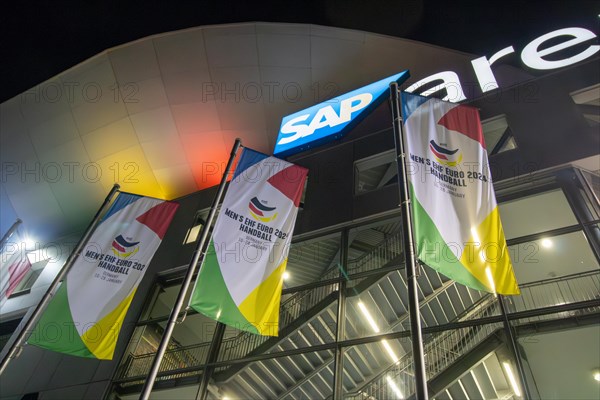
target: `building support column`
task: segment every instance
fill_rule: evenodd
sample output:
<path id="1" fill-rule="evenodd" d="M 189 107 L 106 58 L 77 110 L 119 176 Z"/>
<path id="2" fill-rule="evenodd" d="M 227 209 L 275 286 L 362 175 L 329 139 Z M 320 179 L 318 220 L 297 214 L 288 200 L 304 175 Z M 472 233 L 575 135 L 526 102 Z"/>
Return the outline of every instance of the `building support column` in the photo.
<path id="1" fill-rule="evenodd" d="M 207 396 L 208 392 L 209 383 L 215 368 L 210 365 L 217 361 L 225 330 L 225 325 L 221 323 L 217 323 L 204 367 L 200 384 L 199 389 L 196 396 L 196 400 L 205 400 Z"/>
<path id="2" fill-rule="evenodd" d="M 336 339 L 334 372 L 333 381 L 333 400 L 341 400 L 343 397 L 343 350 L 339 343 L 345 339 L 345 319 L 347 278 L 348 250 L 349 242 L 348 238 L 349 234 L 348 229 L 343 229 L 341 237 L 341 246 L 339 275 L 340 281 L 338 284 L 338 296 L 337 319 Z"/>

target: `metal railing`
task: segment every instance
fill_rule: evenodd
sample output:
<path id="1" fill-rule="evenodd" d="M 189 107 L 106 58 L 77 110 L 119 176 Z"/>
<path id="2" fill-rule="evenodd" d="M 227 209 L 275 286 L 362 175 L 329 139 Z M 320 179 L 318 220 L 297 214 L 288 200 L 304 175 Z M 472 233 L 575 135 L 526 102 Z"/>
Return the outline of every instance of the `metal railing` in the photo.
<path id="1" fill-rule="evenodd" d="M 282 304 L 280 310 L 279 330 L 284 330 L 301 316 L 317 305 L 338 290 L 338 283 L 333 283 L 327 285 L 305 290 L 297 293 Z M 256 349 L 271 337 L 257 335 L 246 332 L 242 332 L 238 336 L 223 341 L 218 357 L 218 361 L 227 361 L 242 358 Z"/>
<path id="2" fill-rule="evenodd" d="M 282 303 L 280 310 L 280 316 L 279 327 L 281 331 L 330 295 L 338 290 L 338 283 L 330 284 L 297 292 Z M 348 274 L 352 274 L 380 268 L 401 254 L 402 243 L 400 233 L 389 237 L 371 251 L 353 260 L 349 261 Z M 242 358 L 268 340 L 268 337 L 254 335 L 243 331 L 237 337 L 224 341 L 219 352 L 218 361 L 227 361 Z M 334 279 L 339 277 L 339 266 L 334 266 L 323 274 L 320 280 Z"/>
<path id="3" fill-rule="evenodd" d="M 521 295 L 511 298 L 511 312 L 525 311 L 600 298 L 600 271 L 596 270 L 521 285 Z M 486 339 L 503 325 L 500 322 L 472 327 L 462 328 L 431 335 L 424 345 L 426 375 L 429 380 L 433 378 Z M 398 361 L 379 373 L 356 391 L 345 395 L 345 399 L 358 400 L 372 397 L 379 399 L 397 398 L 397 394 L 388 386 L 390 380 L 400 389 L 404 397 L 408 397 L 414 393 L 413 354 L 409 352 Z M 497 313 L 499 308 L 497 300 L 492 295 L 488 295 L 460 320 L 483 318 Z M 549 314 L 518 320 L 519 324 L 523 324 L 557 318 L 556 314 Z M 590 309 L 578 310 L 579 315 L 598 311 L 600 307 Z M 571 311 L 568 316 L 575 312 Z"/>
<path id="4" fill-rule="evenodd" d="M 380 268 L 402 254 L 402 245 L 401 234 L 397 233 L 387 238 L 372 250 L 355 259 L 349 260 L 346 272 L 347 275 L 352 275 L 358 273 L 374 270 Z M 323 280 L 339 278 L 339 266 L 335 265 L 324 272 L 320 279 Z"/>
<path id="5" fill-rule="evenodd" d="M 522 295 L 510 299 L 509 312 L 522 311 L 592 299 L 600 298 L 600 274 L 597 270 L 584 273 L 521 285 Z M 466 328 L 434 335 L 426 344 L 427 363 L 427 376 L 431 378 L 451 364 L 461 355 L 486 338 L 491 332 L 485 325 L 473 328 Z M 281 303 L 280 311 L 280 329 L 284 329 L 339 289 L 337 282 L 296 292 Z M 162 379 L 170 379 L 197 374 L 205 361 L 210 346 L 208 342 L 168 350 L 158 373 L 186 369 L 196 369 L 195 372 L 176 373 L 165 375 Z M 349 274 L 372 270 L 388 263 L 401 254 L 401 244 L 400 235 L 394 235 L 370 252 L 352 261 L 348 269 Z M 269 337 L 242 332 L 236 336 L 223 341 L 217 361 L 242 359 L 267 341 Z M 129 355 L 120 368 L 117 379 L 129 382 L 133 379 L 145 377 L 150 367 L 154 353 L 139 355 Z M 409 376 L 413 356 L 408 352 L 396 365 L 392 365 L 364 386 L 358 393 L 372 393 L 377 398 L 384 398 L 381 393 L 375 394 L 380 386 L 387 381 L 387 375 L 392 371 Z M 495 299 L 490 295 L 481 299 L 453 320 L 472 319 L 498 312 Z M 339 270 L 335 267 L 324 273 L 324 280 L 330 274 L 338 278 Z M 436 290 L 430 297 L 434 298 L 454 284 L 453 282 L 442 290 Z M 552 318 L 552 316 L 530 317 L 525 322 Z M 405 391 L 409 389 L 412 381 L 408 378 Z M 428 298 L 420 307 L 428 305 Z M 348 398 L 354 398 L 355 394 L 350 394 Z"/>
<path id="6" fill-rule="evenodd" d="M 159 373 L 185 368 L 192 366 L 201 366 L 205 362 L 210 346 L 210 342 L 203 343 L 184 346 L 177 346 L 166 351 L 159 369 Z M 137 355 L 129 354 L 125 361 L 121 366 L 117 376 L 117 380 L 137 378 L 144 378 L 148 373 L 156 353 L 152 353 Z M 157 380 L 166 379 L 172 379 L 191 375 L 188 373 L 183 374 L 171 375 L 165 378 L 160 378 Z"/>
<path id="7" fill-rule="evenodd" d="M 281 303 L 279 326 L 280 330 L 284 329 L 327 297 L 338 290 L 338 282 L 296 292 Z M 374 249 L 358 258 L 350 261 L 348 271 L 350 273 L 357 273 L 376 269 L 387 263 L 401 254 L 401 236 L 397 234 L 388 238 Z M 242 331 L 237 336 L 223 341 L 217 361 L 226 361 L 243 358 L 268 340 L 268 336 L 261 336 Z M 168 361 L 169 356 L 174 359 L 179 355 L 187 359 L 187 355 L 177 353 L 189 353 L 189 359 L 198 361 L 189 363 L 186 368 L 201 367 L 211 342 L 205 342 L 168 351 L 158 373 L 183 368 L 176 363 Z M 128 355 L 126 359 L 122 364 L 117 375 L 117 380 L 128 380 L 146 375 L 152 363 L 154 353 L 139 355 Z M 339 277 L 339 267 L 336 265 L 325 272 L 319 280 L 335 279 Z M 173 374 L 168 378 L 176 378 Z"/>
<path id="8" fill-rule="evenodd" d="M 284 329 L 301 316 L 333 293 L 338 290 L 338 282 L 302 291 L 296 293 L 281 304 L 279 328 Z M 211 342 L 205 342 L 168 350 L 160 367 L 159 373 L 184 368 L 201 367 L 206 359 Z M 270 337 L 257 335 L 246 332 L 242 332 L 233 338 L 225 339 L 222 343 L 218 361 L 225 361 L 242 358 L 250 353 L 267 341 Z M 155 353 L 139 355 L 129 355 L 121 367 L 116 380 L 123 380 L 146 375 L 152 363 Z M 176 375 L 169 375 L 168 379 L 174 379 Z"/>
<path id="9" fill-rule="evenodd" d="M 542 308 L 596 299 L 600 298 L 600 272 L 596 270 L 544 280 L 523 285 L 521 285 L 521 295 L 508 298 L 508 312 L 516 312 Z M 546 319 L 553 318 L 552 314 L 545 316 L 531 318 L 520 320 L 525 323 Z"/>

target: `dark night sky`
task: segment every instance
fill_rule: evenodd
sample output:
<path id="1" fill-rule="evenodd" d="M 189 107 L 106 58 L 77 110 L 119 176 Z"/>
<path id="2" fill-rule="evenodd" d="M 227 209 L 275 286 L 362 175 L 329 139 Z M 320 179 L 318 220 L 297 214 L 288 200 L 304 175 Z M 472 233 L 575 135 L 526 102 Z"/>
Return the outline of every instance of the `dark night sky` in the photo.
<path id="1" fill-rule="evenodd" d="M 375 0 L 367 1 L 351 0 L 276 2 L 236 2 L 220 0 L 175 3 L 173 0 L 159 4 L 145 2 L 127 3 L 107 2 L 94 6 L 85 1 L 66 4 L 54 1 L 37 5 L 30 2 L 13 2 L 2 6 L 2 15 L 0 49 L 2 56 L 0 102 L 10 98 L 86 59 L 108 48 L 150 35 L 202 25 L 253 21 L 309 23 L 362 30 L 417 40 L 479 55 L 489 55 L 506 46 L 513 45 L 517 51 L 531 40 L 552 30 L 572 26 L 585 27 L 599 34 L 600 28 L 600 0 L 499 1 L 401 0 L 391 1 Z"/>

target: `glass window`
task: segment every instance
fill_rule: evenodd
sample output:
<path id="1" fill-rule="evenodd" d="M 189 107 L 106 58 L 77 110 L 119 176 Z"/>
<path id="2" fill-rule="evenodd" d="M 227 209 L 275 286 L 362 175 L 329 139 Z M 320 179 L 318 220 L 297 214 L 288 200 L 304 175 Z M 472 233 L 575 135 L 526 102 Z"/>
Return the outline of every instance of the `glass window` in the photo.
<path id="1" fill-rule="evenodd" d="M 4 347 L 8 342 L 13 334 L 17 329 L 22 319 L 18 318 L 13 320 L 2 322 L 0 325 L 0 353 Z"/>
<path id="2" fill-rule="evenodd" d="M 231 328 L 232 335 L 223 340 L 219 354 L 219 361 L 226 361 L 240 359 L 260 349 L 260 353 L 274 353 L 301 348 L 308 348 L 317 344 L 331 343 L 335 341 L 337 326 L 337 292 L 333 289 L 338 285 L 332 284 L 299 292 L 282 303 L 280 310 L 279 337 L 260 336 Z"/>
<path id="3" fill-rule="evenodd" d="M 582 231 L 562 235 L 544 238 L 534 241 L 513 245 L 509 249 L 518 284 L 522 284 L 580 273 L 598 269 L 598 263 Z"/>
<path id="4" fill-rule="evenodd" d="M 345 324 L 346 339 L 350 339 L 406 330 L 410 330 L 409 301 L 405 270 L 403 269 L 390 272 L 384 275 L 374 275 L 349 282 L 347 293 Z M 429 267 L 423 267 L 417 279 L 419 301 L 422 327 L 429 327 L 441 325 L 460 320 L 479 318 L 490 315 L 496 311 L 491 297 L 482 292 L 468 288 L 449 280 Z M 472 309 L 476 303 L 480 305 L 476 310 Z M 481 303 L 485 298 L 490 301 Z"/>
<path id="5" fill-rule="evenodd" d="M 158 291 L 148 308 L 143 317 L 144 320 L 149 319 L 154 319 L 164 317 L 168 317 L 174 305 L 179 292 L 181 288 L 181 285 L 174 285 L 164 288 L 159 286 L 154 290 Z"/>
<path id="6" fill-rule="evenodd" d="M 589 192 L 583 189 L 585 188 L 580 188 L 580 194 L 586 204 L 588 209 L 592 215 L 592 218 L 596 219 L 600 219 L 600 176 L 594 173 L 584 170 L 580 170 L 587 186 L 589 188 Z"/>
<path id="7" fill-rule="evenodd" d="M 203 226 L 204 226 L 206 218 L 208 215 L 208 210 L 203 210 L 197 212 L 194 218 L 194 221 L 192 225 L 188 230 L 185 236 L 183 244 L 187 244 L 191 243 L 196 242 Z"/>
<path id="8" fill-rule="evenodd" d="M 17 297 L 18 296 L 29 293 L 31 289 L 45 268 L 49 261 L 48 259 L 33 263 L 26 273 L 19 278 L 20 280 L 19 282 L 10 295 L 9 298 Z"/>
<path id="9" fill-rule="evenodd" d="M 356 161 L 354 166 L 355 174 L 355 188 L 354 193 L 358 195 L 372 191 L 396 182 L 397 168 L 395 160 L 395 150 L 390 150 L 379 154 Z"/>
<path id="10" fill-rule="evenodd" d="M 172 371 L 184 368 L 201 368 L 205 362 L 216 325 L 216 322 L 200 314 L 193 314 L 187 316 L 184 322 L 176 325 L 159 371 Z M 153 359 L 163 336 L 167 321 L 163 320 L 159 322 L 151 323 L 137 327 L 131 339 L 128 350 L 123 358 L 120 379 L 147 375 Z"/>
<path id="11" fill-rule="evenodd" d="M 348 264 L 346 268 L 348 275 L 374 270 L 394 265 L 399 266 L 402 262 L 401 221 L 399 217 L 396 217 L 360 226 L 349 231 L 348 238 Z"/>
<path id="12" fill-rule="evenodd" d="M 351 278 L 347 285 L 346 298 L 345 333 L 347 339 L 370 336 L 409 329 L 409 301 L 401 242 L 399 217 L 358 227 L 349 231 L 349 258 L 348 273 Z M 472 306 L 484 297 L 485 293 L 470 289 L 462 285 L 458 285 L 429 267 L 423 266 L 417 279 L 422 324 L 424 327 L 441 325 L 463 318 L 476 318 L 468 313 Z M 380 268 L 399 268 L 391 272 L 377 273 Z M 360 279 L 351 279 L 356 273 L 363 273 Z"/>
<path id="13" fill-rule="evenodd" d="M 597 108 L 600 106 L 600 83 L 592 86 L 581 89 L 574 92 L 570 93 L 574 103 L 580 107 L 581 113 L 589 125 L 596 128 L 600 123 L 600 119 L 597 112 Z"/>
<path id="14" fill-rule="evenodd" d="M 578 222 L 570 207 L 566 197 L 560 189 L 554 190 L 509 201 L 499 204 L 500 214 L 506 238 L 510 239 L 528 235 L 562 227 L 576 225 Z"/>
<path id="15" fill-rule="evenodd" d="M 371 343 L 348 347 L 344 350 L 343 365 L 344 375 L 343 386 L 345 399 L 399 399 L 408 398 L 411 393 L 407 385 L 411 380 L 410 387 L 414 378 L 412 369 L 411 344 L 410 339 L 381 340 Z"/>
<path id="16" fill-rule="evenodd" d="M 482 128 L 488 154 L 489 155 L 497 154 L 502 152 L 516 148 L 516 143 L 508 124 L 508 122 L 505 115 L 500 115 L 482 121 Z"/>
<path id="17" fill-rule="evenodd" d="M 429 382 L 430 396 L 438 398 L 506 398 L 512 389 L 503 371 L 502 362 L 513 362 L 506 354 L 506 348 L 490 353 L 490 346 L 484 346 L 488 342 L 497 343 L 497 331 L 502 330 L 502 324 L 489 324 L 423 335 L 425 371 Z M 343 362 L 345 399 L 405 399 L 414 395 L 414 364 L 411 339 L 407 336 L 399 339 L 383 339 L 372 343 L 353 346 L 345 349 Z M 440 379 L 436 382 L 431 380 L 450 370 L 451 379 Z M 444 393 L 448 390 L 454 393 L 449 397 Z M 475 384 L 474 379 L 480 380 L 480 385 Z M 472 357 L 464 358 L 468 354 Z M 499 348 L 495 343 L 494 348 Z"/>
<path id="18" fill-rule="evenodd" d="M 213 390 L 210 398 L 217 399 L 325 399 L 331 396 L 333 391 L 333 374 L 334 370 L 333 355 L 333 349 L 318 352 L 310 351 L 302 354 L 275 358 L 254 362 L 243 365 L 234 365 L 219 368 L 213 375 Z"/>
<path id="19" fill-rule="evenodd" d="M 594 371 L 599 368 L 600 352 L 600 326 L 594 325 L 589 327 L 546 333 L 541 333 L 525 337 L 519 338 L 519 342 L 524 351 L 524 357 L 528 360 L 539 394 L 539 398 L 548 399 L 591 399 L 598 398 L 600 383 L 594 379 Z"/>
<path id="20" fill-rule="evenodd" d="M 286 269 L 286 274 L 284 282 L 284 288 L 289 288 L 331 278 L 337 278 L 339 275 L 340 249 L 340 234 L 337 233 L 316 239 L 293 243 L 290 248 Z"/>

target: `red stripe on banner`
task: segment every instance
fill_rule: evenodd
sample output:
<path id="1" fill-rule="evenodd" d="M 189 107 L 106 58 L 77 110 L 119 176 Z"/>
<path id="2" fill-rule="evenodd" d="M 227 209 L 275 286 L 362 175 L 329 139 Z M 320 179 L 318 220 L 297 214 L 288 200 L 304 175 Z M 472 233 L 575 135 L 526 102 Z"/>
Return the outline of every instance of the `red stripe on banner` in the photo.
<path id="1" fill-rule="evenodd" d="M 25 276 L 28 273 L 32 266 L 29 260 L 25 255 L 23 259 L 17 263 L 13 264 L 9 267 L 9 285 L 6 291 L 5 296 L 8 298 L 13 292 L 18 285 Z"/>
<path id="2" fill-rule="evenodd" d="M 450 130 L 458 132 L 470 138 L 479 142 L 485 150 L 485 144 L 478 111 L 476 108 L 464 106 L 457 106 L 449 111 L 439 120 L 438 124 L 443 126 Z"/>
<path id="3" fill-rule="evenodd" d="M 112 246 L 116 249 L 121 252 L 125 252 L 125 248 L 120 245 L 116 240 L 113 240 Z"/>
<path id="4" fill-rule="evenodd" d="M 277 189 L 287 197 L 291 199 L 296 207 L 298 207 L 302 194 L 305 178 L 308 172 L 308 169 L 295 165 L 291 165 L 269 178 L 268 181 L 271 185 Z"/>
<path id="5" fill-rule="evenodd" d="M 251 203 L 249 203 L 249 208 L 256 214 L 260 216 L 264 216 L 264 214 Z"/>
<path id="6" fill-rule="evenodd" d="M 179 204 L 172 202 L 164 202 L 152 208 L 137 218 L 137 221 L 147 226 L 157 234 L 161 240 L 162 240 L 171 221 L 179 205 Z"/>

